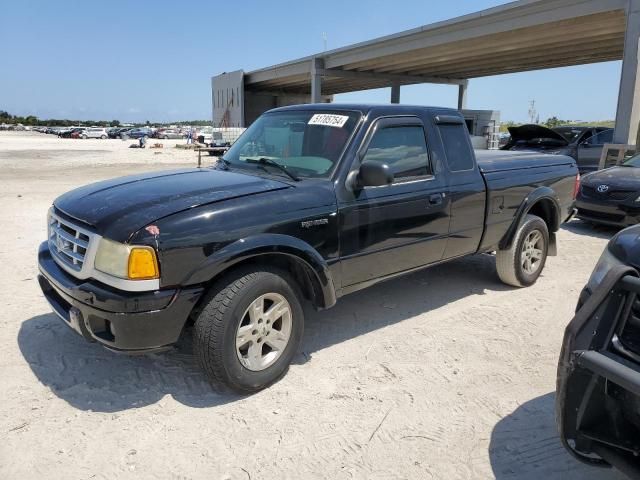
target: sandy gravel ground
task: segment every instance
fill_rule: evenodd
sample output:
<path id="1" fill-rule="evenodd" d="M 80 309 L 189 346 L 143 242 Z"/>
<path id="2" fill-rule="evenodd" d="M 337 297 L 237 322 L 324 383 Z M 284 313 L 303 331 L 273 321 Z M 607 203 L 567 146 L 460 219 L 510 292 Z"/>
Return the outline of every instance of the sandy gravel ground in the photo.
<path id="1" fill-rule="evenodd" d="M 121 140 L 63 140 L 43 135 L 0 132 L 0 379 L 0 479 L 103 479 L 128 478 L 223 479 L 512 479 L 620 479 L 616 471 L 588 469 L 575 461 L 562 449 L 555 430 L 553 412 L 555 372 L 563 329 L 571 317 L 579 292 L 612 231 L 592 229 L 576 220 L 559 232 L 559 257 L 550 258 L 541 279 L 530 289 L 511 289 L 498 282 L 492 256 L 479 256 L 449 263 L 345 297 L 330 311 L 309 314 L 305 336 L 295 362 L 284 379 L 267 390 L 247 398 L 213 393 L 194 363 L 188 333 L 177 350 L 164 354 L 136 357 L 116 355 L 83 340 L 61 323 L 50 311 L 36 284 L 36 248 L 45 236 L 45 214 L 52 200 L 64 191 L 89 182 L 135 172 L 195 163 L 195 154 L 164 147 L 161 154 L 130 149 Z"/>

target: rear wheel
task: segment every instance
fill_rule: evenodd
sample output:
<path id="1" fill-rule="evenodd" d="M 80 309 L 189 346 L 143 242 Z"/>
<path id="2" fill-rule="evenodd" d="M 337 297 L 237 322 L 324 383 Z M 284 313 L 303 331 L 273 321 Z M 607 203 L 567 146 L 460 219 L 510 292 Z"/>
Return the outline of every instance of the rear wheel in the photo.
<path id="1" fill-rule="evenodd" d="M 524 287 L 534 284 L 544 268 L 548 252 L 549 236 L 547 225 L 541 218 L 534 215 L 526 215 L 517 232 L 510 248 L 505 250 L 499 250 L 496 254 L 496 265 L 498 274 L 502 282 L 517 287 Z"/>
<path id="2" fill-rule="evenodd" d="M 199 362 L 210 380 L 217 385 L 223 385 L 240 392 L 255 392 L 278 380 L 286 371 L 297 350 L 302 335 L 304 322 L 303 311 L 295 284 L 286 272 L 265 267 L 254 269 L 244 269 L 224 277 L 215 285 L 207 298 L 194 326 L 194 349 Z"/>
<path id="3" fill-rule="evenodd" d="M 101 139 L 105 140 L 103 139 L 107 139 L 107 136 L 106 135 L 102 135 L 101 138 Z"/>

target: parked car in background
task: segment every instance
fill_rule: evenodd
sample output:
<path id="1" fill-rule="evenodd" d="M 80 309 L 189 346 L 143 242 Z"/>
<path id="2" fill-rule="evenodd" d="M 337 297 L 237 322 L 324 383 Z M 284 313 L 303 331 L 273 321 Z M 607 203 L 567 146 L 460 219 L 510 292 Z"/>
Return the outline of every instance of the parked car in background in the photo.
<path id="1" fill-rule="evenodd" d="M 528 151 L 540 151 L 551 154 L 561 154 L 570 156 L 575 159 L 581 174 L 597 170 L 602 152 L 603 147 L 605 143 L 613 143 L 613 129 L 606 127 L 583 127 L 565 126 L 550 128 L 539 125 L 529 124 L 516 127 L 509 127 L 510 139 L 501 149 L 505 150 Z"/>
<path id="2" fill-rule="evenodd" d="M 566 328 L 557 373 L 556 400 L 556 419 L 562 442 L 567 450 L 582 462 L 595 466 L 614 466 L 632 478 L 640 478 L 640 360 L 640 303 L 637 298 L 640 291 L 640 225 L 623 229 L 610 240 L 580 296 L 575 316 Z"/>
<path id="3" fill-rule="evenodd" d="M 119 127 L 109 130 L 108 132 L 108 137 L 114 139 L 121 138 L 122 134 L 123 134 L 131 130 L 131 127 Z"/>
<path id="4" fill-rule="evenodd" d="M 581 187 L 576 201 L 577 217 L 586 221 L 614 226 L 623 227 L 640 223 L 640 152 L 618 166 L 612 167 L 587 174 L 582 179 Z"/>
<path id="5" fill-rule="evenodd" d="M 342 296 L 396 276 L 467 255 L 496 252 L 497 275 L 506 284 L 524 288 L 537 282 L 548 256 L 556 254 L 556 231 L 571 216 L 579 177 L 574 160 L 568 156 L 489 151 L 473 152 L 464 118 L 457 110 L 425 107 L 320 104 L 292 106 L 269 111 L 258 118 L 215 166 L 138 175 L 82 187 L 56 198 L 48 214 L 48 235 L 38 252 L 40 287 L 61 321 L 85 338 L 121 352 L 155 351 L 176 343 L 187 322 L 194 322 L 194 346 L 197 358 L 211 381 L 244 392 L 255 392 L 281 378 L 297 351 L 304 327 L 304 301 L 318 309 L 330 308 Z"/>
<path id="6" fill-rule="evenodd" d="M 84 139 L 93 138 L 107 139 L 108 137 L 107 129 L 103 128 L 90 127 L 81 132 L 80 137 Z"/>
<path id="7" fill-rule="evenodd" d="M 142 127 L 140 128 L 134 128 L 126 132 L 125 133 L 125 134 L 128 138 L 137 139 L 144 137 L 148 137 L 146 138 L 152 137 L 153 133 L 152 129 L 151 129 L 147 127 Z"/>
<path id="8" fill-rule="evenodd" d="M 155 135 L 157 137 L 155 138 L 168 139 L 181 139 L 185 137 L 182 133 L 175 129 L 162 129 L 157 131 Z"/>
<path id="9" fill-rule="evenodd" d="M 82 127 L 72 127 L 64 130 L 60 130 L 57 135 L 61 138 L 78 138 L 80 132 L 84 130 L 84 128 Z"/>

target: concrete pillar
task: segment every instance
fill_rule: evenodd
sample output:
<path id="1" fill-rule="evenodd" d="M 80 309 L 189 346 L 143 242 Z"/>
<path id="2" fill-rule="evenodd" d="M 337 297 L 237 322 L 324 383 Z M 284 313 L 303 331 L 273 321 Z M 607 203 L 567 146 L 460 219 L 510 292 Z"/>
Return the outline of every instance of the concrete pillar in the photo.
<path id="1" fill-rule="evenodd" d="M 314 58 L 310 61 L 312 62 L 311 69 L 311 103 L 322 103 L 322 71 L 324 68 L 324 60 L 320 58 Z"/>
<path id="2" fill-rule="evenodd" d="M 394 83 L 391 87 L 391 95 L 390 102 L 393 104 L 399 104 L 400 102 L 400 84 L 398 83 Z"/>
<path id="3" fill-rule="evenodd" d="M 640 0 L 629 0 L 627 12 L 626 29 L 623 59 L 615 126 L 614 143 L 627 144 L 634 144 L 637 138 L 640 119 L 640 6 Z"/>
<path id="4" fill-rule="evenodd" d="M 458 110 L 462 110 L 467 108 L 467 93 L 468 81 L 465 81 L 465 82 L 459 85 L 458 98 Z"/>

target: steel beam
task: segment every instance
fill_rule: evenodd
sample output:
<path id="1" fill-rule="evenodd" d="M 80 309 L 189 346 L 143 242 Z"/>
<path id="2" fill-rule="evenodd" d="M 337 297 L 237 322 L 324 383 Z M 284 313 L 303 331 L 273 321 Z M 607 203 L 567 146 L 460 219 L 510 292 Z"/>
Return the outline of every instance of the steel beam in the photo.
<path id="1" fill-rule="evenodd" d="M 379 80 L 388 81 L 392 83 L 397 82 L 404 84 L 431 83 L 457 85 L 463 84 L 467 79 L 457 78 L 438 77 L 422 75 L 414 75 L 394 74 L 374 72 L 334 69 L 323 69 L 322 74 L 326 77 L 349 78 L 357 78 Z"/>
<path id="2" fill-rule="evenodd" d="M 310 76 L 311 84 L 311 103 L 321 103 L 322 99 L 322 73 L 324 69 L 324 60 L 321 58 L 313 58 L 311 62 L 311 72 Z"/>
<path id="3" fill-rule="evenodd" d="M 629 0 L 629 5 L 627 10 L 626 29 L 623 60 L 618 99 L 614 137 L 614 143 L 629 144 L 635 144 L 639 135 L 640 118 L 640 0 Z"/>
<path id="4" fill-rule="evenodd" d="M 391 87 L 391 91 L 390 102 L 393 104 L 399 104 L 400 102 L 400 84 L 398 83 L 394 83 Z"/>
<path id="5" fill-rule="evenodd" d="M 467 94 L 468 82 L 464 82 L 466 83 L 459 85 L 458 90 L 458 110 L 462 110 L 467 108 Z"/>

